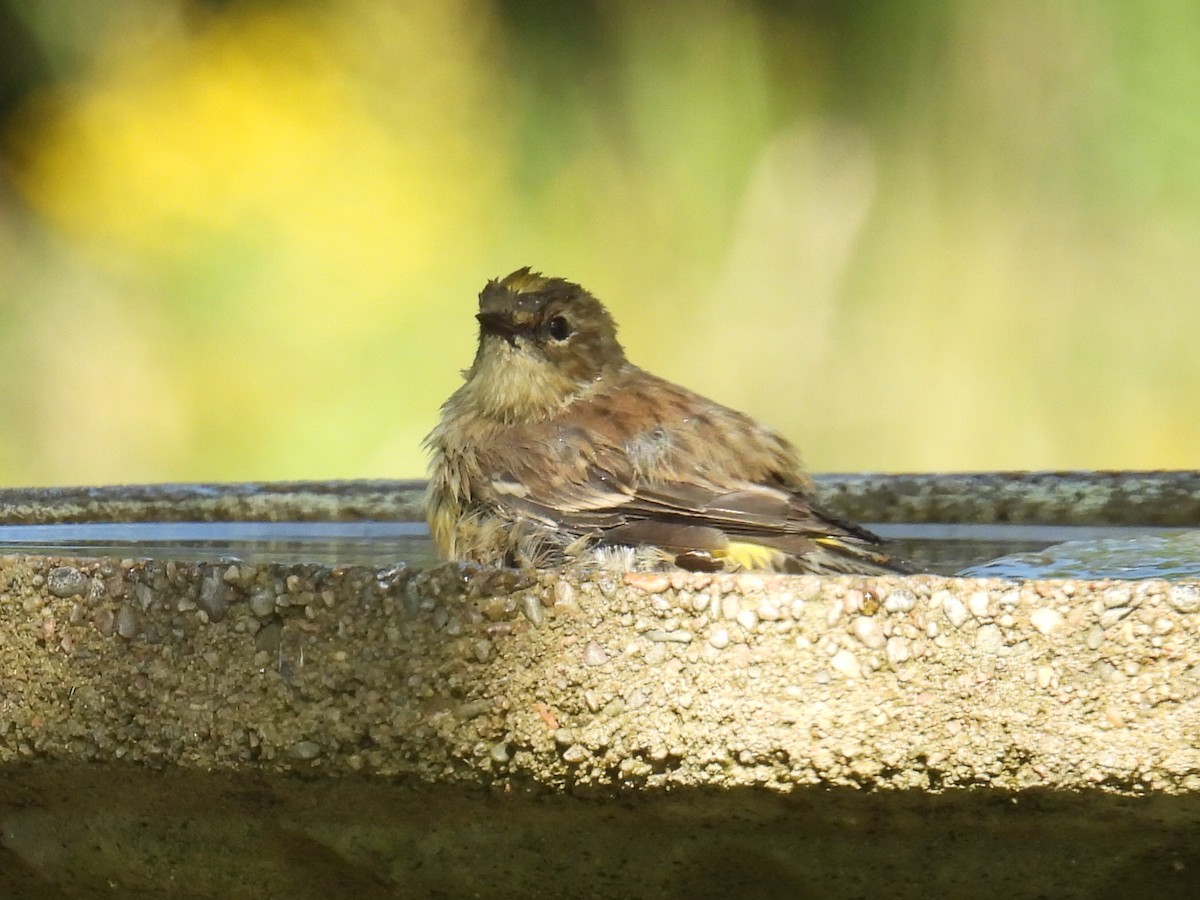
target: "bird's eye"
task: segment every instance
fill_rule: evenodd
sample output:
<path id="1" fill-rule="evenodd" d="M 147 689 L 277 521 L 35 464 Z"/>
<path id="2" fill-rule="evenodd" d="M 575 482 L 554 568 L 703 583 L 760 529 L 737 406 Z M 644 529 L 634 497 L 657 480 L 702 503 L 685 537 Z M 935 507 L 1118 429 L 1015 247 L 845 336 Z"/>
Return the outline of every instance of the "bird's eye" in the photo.
<path id="1" fill-rule="evenodd" d="M 556 315 L 549 320 L 547 324 L 548 333 L 554 340 L 561 341 L 566 339 L 573 333 L 570 325 L 566 318 L 560 315 Z"/>

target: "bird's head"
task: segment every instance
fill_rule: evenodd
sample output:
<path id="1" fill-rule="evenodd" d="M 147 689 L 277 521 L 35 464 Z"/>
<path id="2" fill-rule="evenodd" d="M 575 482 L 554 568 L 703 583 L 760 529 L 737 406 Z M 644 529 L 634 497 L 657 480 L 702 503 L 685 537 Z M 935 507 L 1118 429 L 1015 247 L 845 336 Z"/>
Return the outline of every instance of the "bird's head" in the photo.
<path id="1" fill-rule="evenodd" d="M 501 279 L 489 281 L 479 295 L 479 344 L 474 363 L 467 376 L 479 402 L 494 416 L 509 421 L 538 420 L 564 405 L 625 363 L 624 352 L 616 337 L 616 326 L 604 305 L 579 285 L 561 278 L 548 278 L 525 267 Z"/>

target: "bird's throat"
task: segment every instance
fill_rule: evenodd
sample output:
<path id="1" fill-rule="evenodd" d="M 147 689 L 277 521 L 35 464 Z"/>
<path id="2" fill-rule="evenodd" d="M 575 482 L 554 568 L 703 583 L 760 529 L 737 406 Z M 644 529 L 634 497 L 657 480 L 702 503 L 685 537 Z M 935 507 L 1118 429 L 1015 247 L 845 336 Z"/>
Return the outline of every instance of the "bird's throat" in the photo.
<path id="1" fill-rule="evenodd" d="M 580 384 L 544 359 L 522 349 L 495 339 L 480 350 L 460 392 L 467 407 L 478 415 L 507 424 L 540 422 L 552 417 L 589 386 Z"/>

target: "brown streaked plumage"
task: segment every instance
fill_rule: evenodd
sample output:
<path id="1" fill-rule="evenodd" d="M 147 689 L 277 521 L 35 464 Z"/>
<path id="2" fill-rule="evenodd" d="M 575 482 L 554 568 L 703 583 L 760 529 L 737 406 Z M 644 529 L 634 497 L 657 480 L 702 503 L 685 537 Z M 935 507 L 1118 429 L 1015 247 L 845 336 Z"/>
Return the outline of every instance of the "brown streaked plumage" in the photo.
<path id="1" fill-rule="evenodd" d="M 465 382 L 443 406 L 441 422 L 425 441 L 433 453 L 427 512 L 434 541 L 447 558 L 499 565 L 538 567 L 569 564 L 647 569 L 671 567 L 705 571 L 759 569 L 799 572 L 891 572 L 905 569 L 882 551 L 874 534 L 823 513 L 812 504 L 810 482 L 792 445 L 774 431 L 735 411 L 628 363 L 606 308 L 579 285 L 522 269 L 486 285 L 479 298 L 480 345 Z"/>

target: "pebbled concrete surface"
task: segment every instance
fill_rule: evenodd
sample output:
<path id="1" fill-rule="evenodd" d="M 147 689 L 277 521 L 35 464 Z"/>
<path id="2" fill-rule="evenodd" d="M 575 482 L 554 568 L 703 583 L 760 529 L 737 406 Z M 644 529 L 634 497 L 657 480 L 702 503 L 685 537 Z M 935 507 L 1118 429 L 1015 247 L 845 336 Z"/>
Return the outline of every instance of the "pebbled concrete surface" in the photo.
<path id="1" fill-rule="evenodd" d="M 648 575 L 573 580 L 446 566 L 424 571 L 8 557 L 0 559 L 0 769 L 0 841 L 7 870 L 34 895 L 198 896 L 329 895 L 328 884 L 349 884 L 361 896 L 727 896 L 741 886 L 760 896 L 1122 896 L 1149 886 L 1168 896 L 1200 884 L 1200 857 L 1191 849 L 1200 812 L 1200 678 L 1194 636 L 1200 628 L 1200 583 L 980 581 L 922 576 L 904 578 Z"/>

